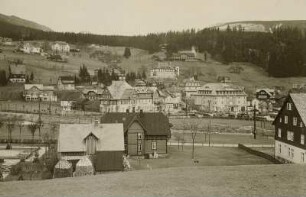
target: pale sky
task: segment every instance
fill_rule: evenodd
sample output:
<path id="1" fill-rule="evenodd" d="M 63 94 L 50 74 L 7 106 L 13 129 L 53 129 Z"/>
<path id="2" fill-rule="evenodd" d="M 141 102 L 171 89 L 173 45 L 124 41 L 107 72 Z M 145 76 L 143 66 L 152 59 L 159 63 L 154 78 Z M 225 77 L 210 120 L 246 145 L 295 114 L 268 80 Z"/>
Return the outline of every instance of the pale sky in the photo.
<path id="1" fill-rule="evenodd" d="M 85 32 L 100 34 L 134 35 L 141 34 L 161 32 L 165 32 L 171 30 L 180 30 L 192 28 L 199 29 L 219 23 L 246 20 L 306 20 L 306 0 L 0 0 L 0 13 L 7 15 L 13 15 L 36 22 L 49 27 L 56 31 Z"/>

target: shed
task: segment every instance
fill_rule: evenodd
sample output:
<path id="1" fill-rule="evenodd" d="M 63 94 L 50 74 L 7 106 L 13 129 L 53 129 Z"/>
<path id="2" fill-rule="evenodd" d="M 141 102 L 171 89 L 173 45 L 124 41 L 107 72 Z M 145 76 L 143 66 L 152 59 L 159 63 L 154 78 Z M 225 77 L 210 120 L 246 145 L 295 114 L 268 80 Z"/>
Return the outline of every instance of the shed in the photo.
<path id="1" fill-rule="evenodd" d="M 78 161 L 76 165 L 75 172 L 74 171 L 73 176 L 79 176 L 94 175 L 94 167 L 90 159 L 86 156 L 83 157 L 83 158 Z"/>
<path id="2" fill-rule="evenodd" d="M 61 160 L 55 165 L 54 170 L 53 178 L 57 178 L 72 177 L 72 171 L 73 173 L 72 164 L 66 160 L 62 160 L 64 159 Z"/>

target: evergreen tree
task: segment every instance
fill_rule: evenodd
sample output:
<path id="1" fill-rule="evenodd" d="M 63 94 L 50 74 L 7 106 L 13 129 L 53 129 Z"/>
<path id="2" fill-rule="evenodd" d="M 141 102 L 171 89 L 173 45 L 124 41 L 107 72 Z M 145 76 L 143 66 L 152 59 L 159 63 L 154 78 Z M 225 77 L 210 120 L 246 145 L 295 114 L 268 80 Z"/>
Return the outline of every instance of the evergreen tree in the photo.
<path id="1" fill-rule="evenodd" d="M 0 86 L 4 86 L 7 85 L 6 71 L 4 70 L 0 70 Z"/>
<path id="2" fill-rule="evenodd" d="M 132 55 L 131 54 L 130 48 L 126 47 L 124 51 L 124 55 L 122 55 L 126 58 L 128 58 Z"/>

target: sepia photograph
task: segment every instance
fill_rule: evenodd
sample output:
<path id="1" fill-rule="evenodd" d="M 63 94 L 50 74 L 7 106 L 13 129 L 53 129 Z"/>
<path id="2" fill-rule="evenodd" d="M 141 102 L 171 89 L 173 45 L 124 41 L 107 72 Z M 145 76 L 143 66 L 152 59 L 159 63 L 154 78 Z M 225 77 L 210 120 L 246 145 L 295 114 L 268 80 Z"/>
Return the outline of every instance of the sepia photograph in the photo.
<path id="1" fill-rule="evenodd" d="M 306 197 L 306 0 L 0 0 L 0 197 L 38 196 L 49 197 L 239 197 Z"/>

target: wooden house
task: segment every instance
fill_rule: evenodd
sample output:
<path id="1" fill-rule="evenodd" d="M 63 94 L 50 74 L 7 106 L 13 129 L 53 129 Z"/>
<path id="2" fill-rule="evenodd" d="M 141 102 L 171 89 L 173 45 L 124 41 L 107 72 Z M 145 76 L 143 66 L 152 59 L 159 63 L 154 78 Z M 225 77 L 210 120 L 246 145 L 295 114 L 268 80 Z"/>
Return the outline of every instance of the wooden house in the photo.
<path id="1" fill-rule="evenodd" d="M 26 81 L 26 66 L 21 64 L 11 64 L 9 67 L 9 82 L 14 83 L 25 83 Z"/>
<path id="2" fill-rule="evenodd" d="M 58 158 L 66 160 L 71 162 L 75 164 L 86 155 L 92 158 L 94 163 L 95 171 L 108 171 L 123 170 L 124 139 L 123 134 L 123 123 L 105 124 L 99 124 L 97 121 L 93 124 L 62 124 L 60 125 L 58 141 Z"/>
<path id="3" fill-rule="evenodd" d="M 167 154 L 168 152 L 167 144 L 168 140 L 171 136 L 170 126 L 168 118 L 164 114 L 160 113 L 145 113 L 141 111 L 140 113 L 128 113 L 130 112 L 122 113 L 106 113 L 101 119 L 101 123 L 123 123 L 124 131 L 125 150 L 128 155 L 133 156 L 140 156 L 156 154 Z"/>
<path id="4" fill-rule="evenodd" d="M 306 157 L 305 159 L 306 151 L 305 141 L 306 129 L 305 125 L 306 123 L 306 93 L 300 94 L 289 94 L 286 99 L 283 105 L 273 123 L 275 127 L 275 155 L 277 158 L 286 162 L 299 163 L 306 163 Z"/>

